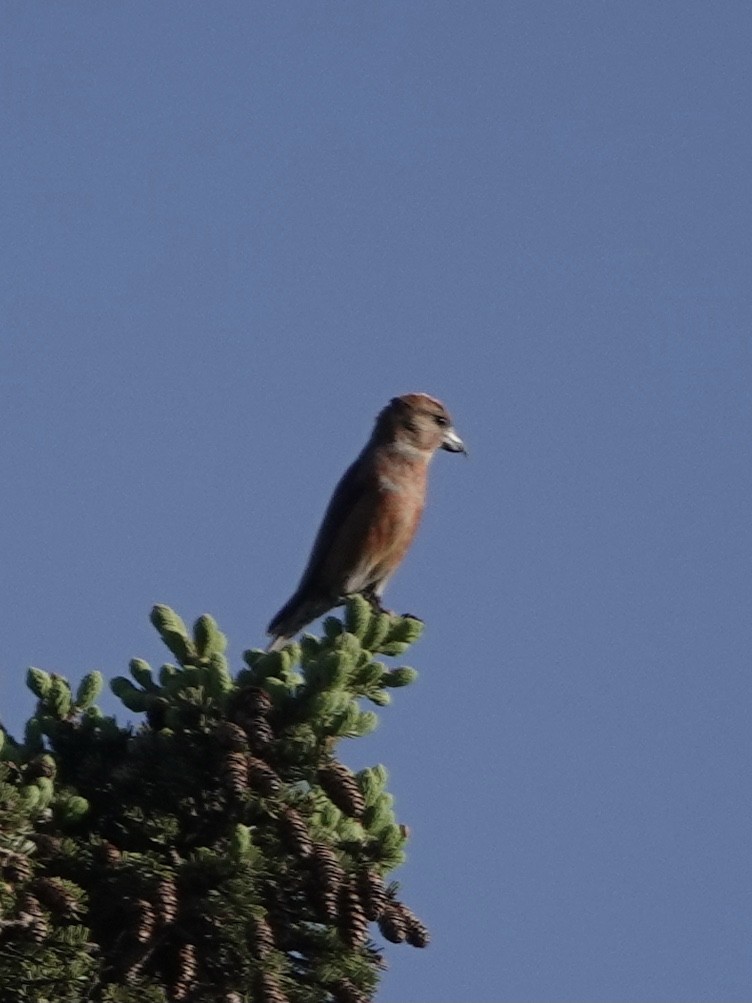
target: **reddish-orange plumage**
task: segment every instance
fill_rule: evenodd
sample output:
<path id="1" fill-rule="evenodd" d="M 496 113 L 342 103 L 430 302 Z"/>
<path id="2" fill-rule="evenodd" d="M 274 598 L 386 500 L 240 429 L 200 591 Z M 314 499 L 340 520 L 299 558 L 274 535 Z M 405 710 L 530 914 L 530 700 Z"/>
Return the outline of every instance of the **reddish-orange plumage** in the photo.
<path id="1" fill-rule="evenodd" d="M 429 461 L 438 448 L 465 453 L 464 445 L 452 428 L 450 417 L 441 403 L 426 394 L 414 393 L 395 398 L 379 414 L 371 437 L 361 453 L 339 482 L 326 511 L 307 565 L 296 592 L 271 621 L 268 630 L 273 639 L 269 650 L 281 648 L 297 631 L 351 594 L 362 593 L 378 604 L 388 580 L 402 561 L 416 532 L 424 505 Z"/>

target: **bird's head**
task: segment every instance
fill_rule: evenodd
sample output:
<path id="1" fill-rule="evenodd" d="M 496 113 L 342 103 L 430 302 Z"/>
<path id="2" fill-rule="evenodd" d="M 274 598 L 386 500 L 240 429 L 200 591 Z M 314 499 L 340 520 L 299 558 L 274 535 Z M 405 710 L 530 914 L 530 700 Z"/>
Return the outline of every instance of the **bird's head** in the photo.
<path id="1" fill-rule="evenodd" d="M 377 418 L 374 436 L 380 443 L 392 443 L 429 458 L 438 449 L 467 454 L 464 444 L 453 428 L 451 417 L 442 403 L 436 399 L 424 393 L 410 393 L 392 399 Z"/>

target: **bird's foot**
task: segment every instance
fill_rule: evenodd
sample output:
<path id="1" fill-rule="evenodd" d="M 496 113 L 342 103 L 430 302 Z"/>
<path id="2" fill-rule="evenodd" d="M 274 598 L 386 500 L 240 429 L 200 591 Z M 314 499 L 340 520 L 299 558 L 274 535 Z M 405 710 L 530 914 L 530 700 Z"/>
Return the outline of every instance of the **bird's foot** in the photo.
<path id="1" fill-rule="evenodd" d="M 365 589 L 362 594 L 364 598 L 368 601 L 374 611 L 378 613 L 391 613 L 391 611 L 387 610 L 381 603 L 380 597 L 371 589 Z"/>

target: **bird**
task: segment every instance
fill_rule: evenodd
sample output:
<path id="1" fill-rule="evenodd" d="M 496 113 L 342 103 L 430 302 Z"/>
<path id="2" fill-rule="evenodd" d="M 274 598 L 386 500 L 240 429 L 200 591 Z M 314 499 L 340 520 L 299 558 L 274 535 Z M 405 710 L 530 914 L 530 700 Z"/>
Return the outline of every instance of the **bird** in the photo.
<path id="1" fill-rule="evenodd" d="M 267 651 L 281 650 L 306 625 L 355 594 L 361 594 L 380 610 L 384 588 L 404 557 L 416 533 L 425 502 L 428 465 L 438 449 L 468 455 L 464 443 L 454 429 L 450 415 L 442 403 L 431 395 L 415 392 L 395 397 L 378 413 L 372 433 L 363 450 L 338 482 L 324 515 L 304 571 L 295 592 L 269 623 L 267 632 L 272 638 Z"/>

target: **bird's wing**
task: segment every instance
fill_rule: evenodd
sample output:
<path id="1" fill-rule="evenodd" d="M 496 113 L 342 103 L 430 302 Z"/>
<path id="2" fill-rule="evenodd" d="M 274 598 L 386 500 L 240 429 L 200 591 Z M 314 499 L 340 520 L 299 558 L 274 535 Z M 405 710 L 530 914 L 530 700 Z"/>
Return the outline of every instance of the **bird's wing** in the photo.
<path id="1" fill-rule="evenodd" d="M 368 535 L 373 513 L 378 505 L 378 489 L 372 464 L 361 456 L 347 470 L 337 485 L 329 502 L 313 545 L 310 557 L 297 591 L 298 595 L 305 595 L 310 589 L 342 587 Z"/>

